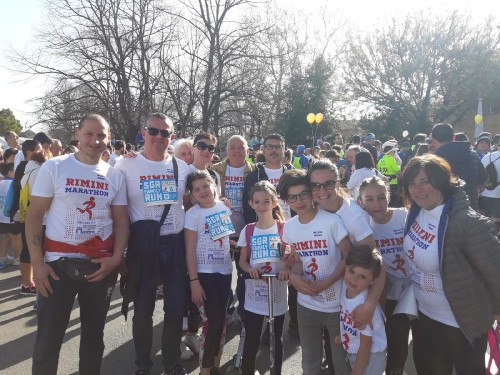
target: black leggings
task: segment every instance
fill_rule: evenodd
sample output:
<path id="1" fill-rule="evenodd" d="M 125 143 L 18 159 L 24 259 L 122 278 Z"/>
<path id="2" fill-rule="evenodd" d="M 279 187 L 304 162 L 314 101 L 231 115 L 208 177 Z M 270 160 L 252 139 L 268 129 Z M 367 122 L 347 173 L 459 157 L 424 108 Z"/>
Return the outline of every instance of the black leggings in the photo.
<path id="1" fill-rule="evenodd" d="M 245 334 L 246 332 L 242 363 L 242 375 L 254 375 L 255 369 L 255 362 L 260 342 L 261 331 L 265 316 L 253 313 L 245 310 Z M 277 375 L 281 374 L 281 371 L 283 359 L 283 346 L 282 337 L 285 314 L 274 317 L 275 347 L 275 372 Z"/>
<path id="2" fill-rule="evenodd" d="M 457 375 L 466 375 L 485 374 L 485 355 L 487 343 L 487 332 L 474 340 L 472 345 L 459 328 L 453 327 L 436 321 L 428 317 L 420 311 L 418 321 L 412 322 L 412 330 L 414 349 L 414 359 L 416 370 L 419 375 L 451 375 L 454 367 Z"/>
<path id="3" fill-rule="evenodd" d="M 203 368 L 210 368 L 214 366 L 214 358 L 220 354 L 221 348 L 221 343 L 224 339 L 223 334 L 226 322 L 226 310 L 229 298 L 231 283 L 231 275 L 224 275 L 217 273 L 198 273 L 200 283 L 204 290 L 206 298 L 204 304 L 200 309 L 200 315 L 203 321 L 202 332 L 202 342 L 200 356 L 200 366 Z"/>
<path id="4" fill-rule="evenodd" d="M 387 299 L 385 311 L 386 317 L 386 324 L 385 328 L 387 339 L 387 358 L 386 373 L 389 374 L 393 371 L 399 370 L 403 370 L 408 354 L 408 341 L 410 326 L 410 321 L 406 314 L 399 314 L 393 315 L 393 312 L 397 304 L 397 301 Z"/>

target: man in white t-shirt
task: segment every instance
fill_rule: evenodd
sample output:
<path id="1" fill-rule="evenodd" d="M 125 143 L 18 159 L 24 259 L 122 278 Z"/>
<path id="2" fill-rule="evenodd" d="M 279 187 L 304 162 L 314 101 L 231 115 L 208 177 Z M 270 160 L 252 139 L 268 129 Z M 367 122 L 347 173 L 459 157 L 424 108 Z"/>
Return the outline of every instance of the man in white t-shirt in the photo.
<path id="1" fill-rule="evenodd" d="M 126 149 L 125 148 L 125 142 L 122 140 L 116 140 L 114 146 L 115 146 L 115 150 L 110 156 L 110 158 L 108 162 L 111 166 L 115 166 L 116 162 L 121 159 L 122 159 L 124 154 L 125 154 Z"/>
<path id="2" fill-rule="evenodd" d="M 162 346 L 163 365 L 167 375 L 179 375 L 186 374 L 186 370 L 179 365 L 182 330 L 182 322 L 187 294 L 187 273 L 184 248 L 184 224 L 185 214 L 182 203 L 188 172 L 188 166 L 184 161 L 171 157 L 168 153 L 168 147 L 173 136 L 173 121 L 162 113 L 153 113 L 147 118 L 141 131 L 144 141 L 144 150 L 134 158 L 125 158 L 117 162 L 114 168 L 124 175 L 127 188 L 130 223 L 130 237 L 126 260 L 128 280 L 125 289 L 123 311 L 127 311 L 129 302 L 134 301 L 133 334 L 136 356 L 136 374 L 150 374 L 152 366 L 151 353 L 153 335 L 152 316 L 154 311 L 157 285 L 163 285 L 164 297 L 164 316 Z"/>
<path id="3" fill-rule="evenodd" d="M 26 221 L 26 236 L 33 268 L 33 278 L 40 296 L 38 311 L 38 328 L 33 359 L 33 374 L 57 374 L 59 354 L 76 295 L 80 304 L 81 324 L 79 372 L 83 374 L 99 374 L 104 349 L 103 332 L 106 318 L 117 277 L 116 269 L 122 260 L 128 237 L 128 224 L 126 194 L 123 176 L 99 159 L 109 140 L 110 129 L 105 119 L 96 114 L 89 114 L 81 120 L 76 131 L 76 138 L 80 140 L 80 150 L 75 154 L 56 157 L 45 162 L 39 171 L 32 193 Z M 46 224 L 45 239 L 42 224 L 45 213 Z"/>
<path id="4" fill-rule="evenodd" d="M 244 184 L 246 177 L 253 171 L 254 166 L 246 160 L 247 150 L 248 147 L 245 138 L 239 135 L 234 135 L 227 140 L 226 151 L 228 157 L 221 162 L 213 165 L 211 169 L 218 173 L 221 183 L 221 196 L 229 200 L 232 214 L 231 219 L 235 232 L 230 238 L 237 242 L 239 235 L 245 224 L 243 213 L 243 196 Z M 245 283 L 239 263 L 240 254 L 239 253 L 240 248 L 231 244 L 231 248 L 234 252 L 235 264 L 238 271 L 238 277 L 236 289 L 236 294 L 238 298 L 238 313 L 242 318 L 244 311 L 245 287 Z"/>

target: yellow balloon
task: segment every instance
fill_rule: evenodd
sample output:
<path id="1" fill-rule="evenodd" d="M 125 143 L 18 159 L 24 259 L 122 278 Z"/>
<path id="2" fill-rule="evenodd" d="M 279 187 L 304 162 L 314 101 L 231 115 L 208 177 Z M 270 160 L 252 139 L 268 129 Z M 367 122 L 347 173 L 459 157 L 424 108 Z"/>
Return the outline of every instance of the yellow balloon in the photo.
<path id="1" fill-rule="evenodd" d="M 475 119 L 475 123 L 478 125 L 480 124 L 482 120 L 482 116 L 480 115 L 476 115 L 474 119 Z"/>
<path id="2" fill-rule="evenodd" d="M 315 120 L 317 124 L 318 122 L 318 124 L 322 122 L 323 118 L 323 114 L 322 113 L 318 113 L 317 115 L 316 113 Z"/>
<path id="3" fill-rule="evenodd" d="M 313 113 L 309 113 L 307 116 L 307 121 L 310 125 L 311 124 L 315 121 L 315 115 Z"/>

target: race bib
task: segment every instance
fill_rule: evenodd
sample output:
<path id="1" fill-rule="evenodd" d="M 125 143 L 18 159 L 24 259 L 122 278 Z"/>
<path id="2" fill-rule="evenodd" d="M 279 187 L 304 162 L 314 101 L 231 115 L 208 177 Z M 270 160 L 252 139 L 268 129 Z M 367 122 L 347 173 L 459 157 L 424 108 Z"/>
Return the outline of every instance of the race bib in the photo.
<path id="1" fill-rule="evenodd" d="M 213 214 L 206 217 L 206 221 L 208 226 L 210 237 L 214 241 L 229 235 L 235 233 L 234 227 L 231 221 L 229 212 L 224 211 L 217 213 Z"/>
<path id="2" fill-rule="evenodd" d="M 178 198 L 176 185 L 174 179 L 151 179 L 147 180 L 143 180 L 141 184 L 145 205 L 150 206 L 172 204 L 178 204 Z"/>
<path id="3" fill-rule="evenodd" d="M 276 262 L 281 259 L 280 248 L 281 240 L 279 234 L 266 234 L 264 235 L 259 235 L 251 236 L 250 238 L 251 258 L 252 262 Z"/>
<path id="4" fill-rule="evenodd" d="M 243 189 L 241 188 L 226 188 L 225 193 L 225 198 L 226 198 L 230 201 L 231 205 L 231 210 L 236 211 L 241 211 L 242 209 L 242 203 Z"/>

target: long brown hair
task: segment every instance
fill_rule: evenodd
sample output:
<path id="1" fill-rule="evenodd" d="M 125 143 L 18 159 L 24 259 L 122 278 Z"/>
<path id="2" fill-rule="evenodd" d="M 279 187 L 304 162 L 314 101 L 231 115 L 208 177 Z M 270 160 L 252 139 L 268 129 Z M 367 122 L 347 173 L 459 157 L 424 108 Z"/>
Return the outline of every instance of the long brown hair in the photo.
<path id="1" fill-rule="evenodd" d="M 278 195 L 275 187 L 269 181 L 265 180 L 261 180 L 254 184 L 250 192 L 250 200 L 253 200 L 253 197 L 256 192 L 265 192 L 269 194 L 273 203 L 278 201 Z M 273 218 L 276 220 L 284 221 L 284 217 L 283 212 L 279 204 L 277 204 L 272 211 Z"/>

